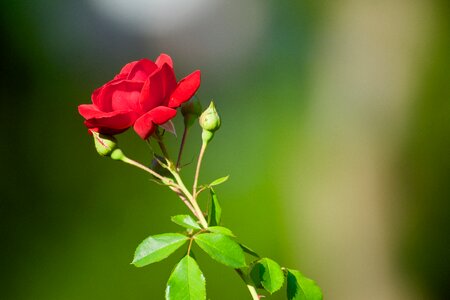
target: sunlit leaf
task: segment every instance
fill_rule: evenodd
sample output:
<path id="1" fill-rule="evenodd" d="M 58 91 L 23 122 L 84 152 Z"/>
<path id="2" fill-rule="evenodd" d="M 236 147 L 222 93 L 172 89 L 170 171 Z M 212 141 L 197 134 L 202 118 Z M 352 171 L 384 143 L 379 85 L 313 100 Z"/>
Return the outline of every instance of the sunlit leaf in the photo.
<path id="1" fill-rule="evenodd" d="M 235 236 L 231 230 L 225 227 L 219 226 L 210 226 L 209 228 L 208 226 L 208 231 L 215 233 L 219 233 L 227 236 L 234 237 L 236 237 Z"/>
<path id="2" fill-rule="evenodd" d="M 239 268 L 245 266 L 246 264 L 243 250 L 241 248 L 238 243 L 226 236 L 222 234 L 216 233 L 205 233 L 197 235 L 194 239 L 200 248 L 208 254 L 214 259 L 219 262 L 225 265 L 235 268 Z"/>
<path id="3" fill-rule="evenodd" d="M 322 300 L 323 296 L 321 291 L 319 287 L 314 281 L 303 276 L 299 271 L 288 269 L 287 278 L 287 296 L 288 300 Z"/>
<path id="4" fill-rule="evenodd" d="M 167 283 L 165 295 L 166 300 L 202 300 L 206 299 L 206 295 L 205 278 L 194 258 L 186 255 L 177 265 L 170 276 Z"/>
<path id="5" fill-rule="evenodd" d="M 271 293 L 275 292 L 281 288 L 284 282 L 284 275 L 282 270 L 280 266 L 274 261 L 268 258 L 262 258 L 254 265 L 251 271 L 251 276 L 254 282 L 259 284 L 260 283 L 264 289 Z"/>
<path id="6" fill-rule="evenodd" d="M 210 187 L 216 186 L 225 182 L 229 179 L 229 175 L 227 176 L 225 176 L 217 179 L 210 183 L 209 186 Z"/>
<path id="7" fill-rule="evenodd" d="M 166 258 L 174 252 L 184 244 L 188 239 L 188 237 L 184 235 L 176 233 L 166 233 L 148 237 L 137 247 L 132 264 L 138 267 L 142 267 L 146 265 L 160 261 Z"/>
<path id="8" fill-rule="evenodd" d="M 177 215 L 171 217 L 172 222 L 173 222 L 183 227 L 190 229 L 201 229 L 200 225 L 189 215 Z"/>
<path id="9" fill-rule="evenodd" d="M 210 191 L 211 197 L 211 202 L 209 206 L 208 217 L 208 224 L 211 226 L 216 226 L 220 225 L 221 217 L 221 212 L 222 212 L 216 193 L 211 187 Z"/>

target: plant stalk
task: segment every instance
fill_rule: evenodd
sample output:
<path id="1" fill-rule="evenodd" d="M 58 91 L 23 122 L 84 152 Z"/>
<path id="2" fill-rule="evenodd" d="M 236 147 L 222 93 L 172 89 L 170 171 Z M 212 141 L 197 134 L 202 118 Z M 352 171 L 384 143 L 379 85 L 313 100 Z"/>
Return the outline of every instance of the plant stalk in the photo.
<path id="1" fill-rule="evenodd" d="M 171 170 L 173 171 L 171 171 L 180 189 L 186 196 L 190 202 L 194 209 L 196 213 L 195 214 L 196 216 L 199 220 L 201 224 L 204 228 L 208 228 L 208 224 L 203 214 L 203 213 L 196 200 L 188 190 L 184 184 L 180 176 L 177 171 Z"/>
<path id="2" fill-rule="evenodd" d="M 185 143 L 188 132 L 188 128 L 186 125 L 184 128 L 182 139 L 179 150 L 176 166 L 177 171 L 179 170 L 180 162 L 181 164 L 181 159 L 184 148 Z"/>
<path id="3" fill-rule="evenodd" d="M 194 179 L 193 190 L 193 194 L 196 198 L 197 193 L 197 189 L 198 181 L 201 165 L 203 158 L 207 145 L 207 143 L 202 143 L 202 146 L 199 155 L 197 163 L 197 165 Z"/>
<path id="4" fill-rule="evenodd" d="M 256 290 L 256 289 L 249 281 L 240 269 L 235 269 L 235 270 L 246 285 L 251 295 L 253 300 L 260 300 L 260 298 Z"/>
<path id="5" fill-rule="evenodd" d="M 157 173 L 151 169 L 143 165 L 138 162 L 128 158 L 129 157 L 125 157 L 121 159 L 121 161 L 126 163 L 137 167 L 147 172 L 161 180 L 163 183 L 167 181 L 167 178 L 164 177 Z"/>
<path id="6" fill-rule="evenodd" d="M 179 190 L 179 188 L 173 186 L 169 186 L 169 188 L 177 194 L 183 202 L 196 217 L 196 212 L 191 204 L 187 199 L 183 193 Z"/>
<path id="7" fill-rule="evenodd" d="M 253 300 L 260 300 L 260 298 L 254 286 L 253 286 L 249 284 L 247 284 L 247 287 L 251 295 Z"/>
<path id="8" fill-rule="evenodd" d="M 157 142 L 159 146 L 164 157 L 168 160 L 170 160 L 169 154 L 165 145 L 163 141 L 163 136 L 159 133 L 158 129 L 155 133 Z"/>

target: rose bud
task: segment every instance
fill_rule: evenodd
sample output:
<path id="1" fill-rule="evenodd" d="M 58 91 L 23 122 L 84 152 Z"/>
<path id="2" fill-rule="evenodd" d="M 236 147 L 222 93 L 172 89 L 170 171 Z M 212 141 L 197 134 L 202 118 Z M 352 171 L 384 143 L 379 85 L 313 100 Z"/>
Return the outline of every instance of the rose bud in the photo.
<path id="1" fill-rule="evenodd" d="M 117 145 L 118 144 L 116 139 L 112 136 L 105 135 L 94 131 L 91 131 L 92 135 L 93 135 L 95 147 L 99 155 L 104 156 L 109 156 L 113 159 L 118 160 L 122 159 L 124 155 Z"/>
<path id="2" fill-rule="evenodd" d="M 181 108 L 181 112 L 184 118 L 184 123 L 185 127 L 191 127 L 195 121 L 200 115 L 202 111 L 202 107 L 199 101 L 198 100 L 194 100 L 183 104 Z"/>
<path id="3" fill-rule="evenodd" d="M 209 131 L 214 132 L 220 128 L 221 122 L 220 118 L 217 112 L 213 102 L 212 100 L 209 106 L 201 115 L 199 121 L 201 127 L 205 130 Z"/>
<path id="4" fill-rule="evenodd" d="M 220 128 L 221 122 L 220 118 L 217 112 L 213 102 L 212 100 L 209 106 L 202 114 L 199 119 L 200 126 L 203 128 L 202 134 L 202 138 L 203 142 L 207 144 L 213 138 L 214 134 L 214 132 Z"/>

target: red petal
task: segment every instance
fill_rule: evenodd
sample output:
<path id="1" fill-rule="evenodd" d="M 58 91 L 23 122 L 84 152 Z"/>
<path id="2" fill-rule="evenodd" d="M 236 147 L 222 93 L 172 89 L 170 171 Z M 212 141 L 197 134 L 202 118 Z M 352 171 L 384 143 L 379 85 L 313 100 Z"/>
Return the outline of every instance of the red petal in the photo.
<path id="1" fill-rule="evenodd" d="M 134 66 L 134 65 L 138 63 L 138 61 L 134 61 L 127 64 L 121 69 L 120 73 L 115 76 L 114 79 L 122 79 L 127 77 L 131 70 Z"/>
<path id="2" fill-rule="evenodd" d="M 104 86 L 103 86 L 99 88 L 95 89 L 91 96 L 91 100 L 93 104 L 97 105 L 99 108 L 99 103 L 100 103 L 98 99 L 99 95 L 102 90 Z"/>
<path id="3" fill-rule="evenodd" d="M 97 98 L 96 104 L 98 108 L 102 111 L 108 112 L 115 111 L 125 111 L 132 110 L 137 112 L 140 111 L 139 101 L 140 93 L 141 88 L 142 90 L 143 83 L 134 81 L 124 80 L 119 80 L 106 84 L 101 91 Z"/>
<path id="4" fill-rule="evenodd" d="M 176 88 L 171 95 L 169 100 L 168 107 L 179 107 L 183 103 L 189 100 L 197 91 L 200 85 L 201 81 L 201 72 L 198 70 L 192 73 L 181 80 Z"/>
<path id="5" fill-rule="evenodd" d="M 138 115 L 132 111 L 116 111 L 114 112 L 110 112 L 99 114 L 92 118 L 90 118 L 85 121 L 85 125 L 89 128 L 98 128 L 98 132 L 104 133 L 113 131 L 122 130 L 123 131 L 132 126 Z"/>
<path id="6" fill-rule="evenodd" d="M 121 79 L 113 79 L 94 91 L 91 96 L 91 99 L 94 105 L 95 105 L 102 111 L 110 111 L 112 110 L 111 103 L 110 101 L 105 101 L 105 100 L 102 95 L 103 90 L 108 86 L 115 84 L 122 81 Z"/>
<path id="7" fill-rule="evenodd" d="M 129 72 L 127 79 L 129 80 L 140 81 L 144 81 L 157 69 L 157 65 L 153 62 L 150 60 L 146 59 L 142 59 L 137 62 L 137 63 L 133 65 Z"/>
<path id="8" fill-rule="evenodd" d="M 100 111 L 95 105 L 89 104 L 83 104 L 78 106 L 78 113 L 86 119 L 96 118 L 94 117 L 100 116 L 104 114 L 104 112 Z"/>
<path id="9" fill-rule="evenodd" d="M 159 57 L 157 58 L 155 62 L 158 67 L 161 68 L 164 64 L 164 63 L 168 64 L 173 70 L 173 62 L 170 56 L 164 53 L 161 53 Z"/>
<path id="10" fill-rule="evenodd" d="M 127 130 L 129 128 L 118 129 L 104 128 L 100 128 L 96 127 L 94 128 L 89 128 L 88 130 L 88 134 L 92 135 L 92 131 L 100 133 L 107 135 L 114 135 L 119 134 Z M 84 123 L 88 128 L 88 122 L 86 121 Z"/>
<path id="11" fill-rule="evenodd" d="M 156 125 L 160 125 L 165 123 L 171 119 L 176 116 L 176 110 L 164 106 L 160 106 L 155 108 L 138 118 L 134 124 L 134 129 L 137 134 L 144 140 L 148 138 L 156 129 Z"/>
<path id="12" fill-rule="evenodd" d="M 165 123 L 176 116 L 177 112 L 175 109 L 169 108 L 164 106 L 160 106 L 153 109 L 149 112 L 148 112 L 152 117 L 153 122 L 158 125 L 164 124 Z"/>
<path id="13" fill-rule="evenodd" d="M 162 72 L 156 71 L 145 81 L 141 91 L 140 97 L 139 101 L 142 112 L 146 112 L 158 106 L 163 105 L 164 95 L 163 97 L 162 78 Z"/>
<path id="14" fill-rule="evenodd" d="M 163 97 L 165 99 L 166 103 L 163 105 L 167 105 L 169 100 L 169 96 L 172 94 L 175 89 L 177 85 L 176 79 L 173 68 L 169 66 L 169 65 L 165 63 L 161 68 Z"/>

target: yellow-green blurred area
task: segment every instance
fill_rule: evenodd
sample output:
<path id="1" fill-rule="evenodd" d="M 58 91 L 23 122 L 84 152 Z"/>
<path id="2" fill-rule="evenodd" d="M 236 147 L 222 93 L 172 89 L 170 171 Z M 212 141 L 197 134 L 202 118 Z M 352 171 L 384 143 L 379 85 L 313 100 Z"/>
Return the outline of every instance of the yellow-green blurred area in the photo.
<path id="1" fill-rule="evenodd" d="M 147 174 L 130 166 L 99 157 L 77 111 L 78 104 L 89 103 L 92 91 L 112 78 L 125 63 L 145 57 L 155 59 L 162 51 L 173 56 L 178 79 L 199 68 L 202 72 L 202 84 L 198 93 L 204 107 L 214 98 L 223 122 L 206 154 L 200 179 L 202 183 L 230 174 L 230 180 L 216 189 L 223 207 L 223 222 L 248 246 L 288 267 L 296 269 L 317 281 L 328 300 L 382 300 L 450 299 L 450 10 L 448 1 L 419 0 L 277 1 L 145 0 L 13 1 L 1 2 L 2 73 L 1 86 L 2 107 L 0 121 L 3 129 L 1 146 L 0 253 L 0 298 L 5 300 L 140 299 L 163 299 L 166 281 L 182 250 L 160 263 L 138 269 L 130 264 L 136 245 L 149 235 L 180 230 L 170 219 L 172 215 L 189 212 L 172 192 L 151 182 Z M 233 271 L 214 262 L 195 248 L 193 249 L 207 280 L 208 299 L 250 299 L 247 289 Z M 149 165 L 151 158 L 150 148 L 131 131 L 117 137 L 126 155 Z M 196 125 L 189 137 L 182 174 L 190 184 L 200 141 L 200 131 Z M 168 137 L 171 154 L 175 156 L 182 130 L 180 119 L 176 121 L 179 138 Z M 268 299 L 285 299 L 284 290 Z M 205 208 L 206 195 L 200 201 Z"/>

